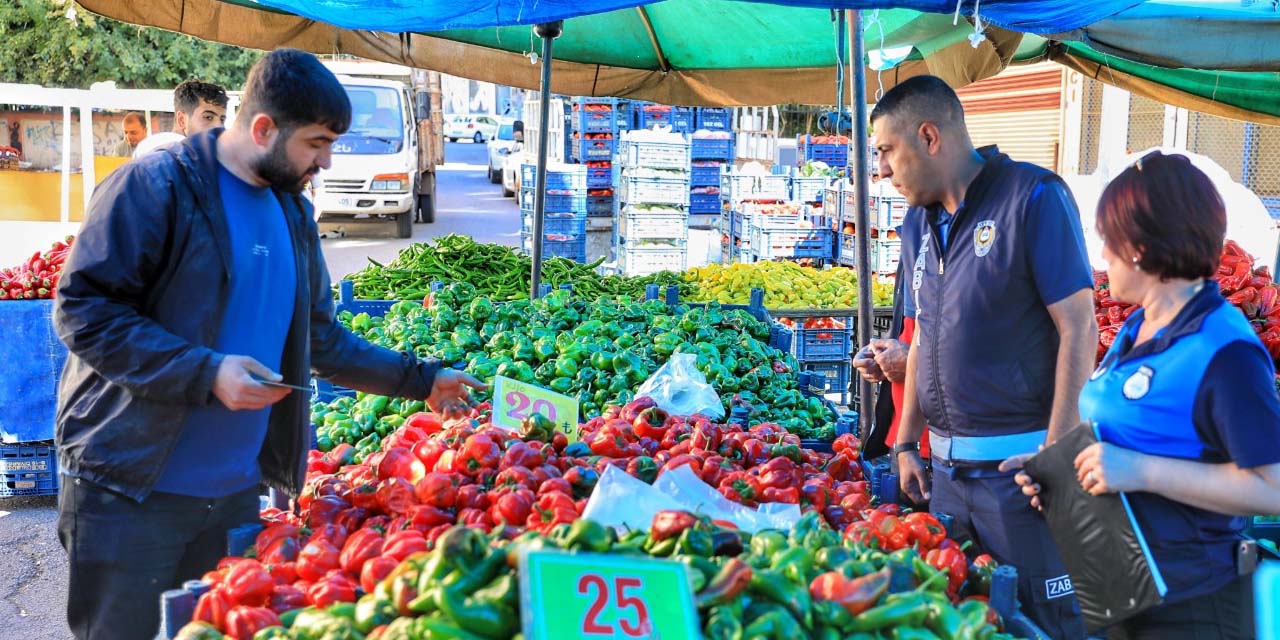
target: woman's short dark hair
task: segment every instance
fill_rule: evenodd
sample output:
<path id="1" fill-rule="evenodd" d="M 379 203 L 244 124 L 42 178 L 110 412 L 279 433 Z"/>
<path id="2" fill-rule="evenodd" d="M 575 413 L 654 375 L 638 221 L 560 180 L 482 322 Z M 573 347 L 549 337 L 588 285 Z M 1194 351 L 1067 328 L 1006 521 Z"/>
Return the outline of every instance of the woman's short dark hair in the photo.
<path id="1" fill-rule="evenodd" d="M 1219 265 L 1226 229 L 1226 214 L 1224 202 L 1209 177 L 1182 155 L 1166 155 L 1157 151 L 1147 155 L 1123 172 L 1106 187 L 1098 204 L 1096 226 L 1108 249 L 1125 260 L 1138 256 L 1139 268 L 1164 280 L 1211 278 Z"/>
<path id="2" fill-rule="evenodd" d="M 249 72 L 242 104 L 236 119 L 247 124 L 258 114 L 269 115 L 279 128 L 286 131 L 313 124 L 320 124 L 339 134 L 347 132 L 351 121 L 351 106 L 345 90 L 334 75 L 312 54 L 294 49 L 278 49 L 267 54 L 256 63 Z"/>

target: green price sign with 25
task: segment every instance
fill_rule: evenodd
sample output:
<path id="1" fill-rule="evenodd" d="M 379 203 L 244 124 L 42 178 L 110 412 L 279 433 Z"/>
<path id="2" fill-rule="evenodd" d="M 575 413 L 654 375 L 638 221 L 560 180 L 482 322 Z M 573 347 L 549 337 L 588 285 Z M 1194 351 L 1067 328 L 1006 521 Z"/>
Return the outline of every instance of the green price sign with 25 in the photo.
<path id="1" fill-rule="evenodd" d="M 679 640 L 697 640 L 701 637 L 690 581 L 683 565 L 673 561 L 586 553 L 567 553 L 555 551 L 529 551 L 522 554 L 520 577 L 524 636 L 528 640 L 548 640 L 565 638 Z"/>

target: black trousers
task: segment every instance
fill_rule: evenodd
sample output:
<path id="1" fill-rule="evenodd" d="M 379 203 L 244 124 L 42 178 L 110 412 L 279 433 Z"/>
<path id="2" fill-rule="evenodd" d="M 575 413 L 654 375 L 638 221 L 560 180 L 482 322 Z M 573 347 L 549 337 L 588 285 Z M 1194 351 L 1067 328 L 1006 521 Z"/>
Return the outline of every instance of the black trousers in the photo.
<path id="1" fill-rule="evenodd" d="M 259 502 L 257 487 L 224 498 L 208 499 L 153 492 L 142 504 L 90 482 L 64 476 L 60 485 L 58 530 L 60 539 L 69 556 L 68 624 L 77 640 L 129 639 L 149 640 L 158 634 L 160 594 L 213 569 L 226 552 L 226 532 L 258 518 Z"/>
<path id="2" fill-rule="evenodd" d="M 1252 575 L 1240 577 L 1216 592 L 1152 609 L 1108 629 L 1107 638 L 1112 640 L 1248 640 L 1255 637 L 1252 601 Z"/>

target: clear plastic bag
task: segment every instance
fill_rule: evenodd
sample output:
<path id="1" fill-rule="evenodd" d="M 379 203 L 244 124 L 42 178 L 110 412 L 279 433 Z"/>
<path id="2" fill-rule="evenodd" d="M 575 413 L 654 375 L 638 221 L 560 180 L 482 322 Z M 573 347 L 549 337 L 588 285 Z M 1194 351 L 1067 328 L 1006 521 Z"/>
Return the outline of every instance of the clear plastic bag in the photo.
<path id="1" fill-rule="evenodd" d="M 702 414 L 714 420 L 723 418 L 725 414 L 722 402 L 713 387 L 707 383 L 705 375 L 696 368 L 696 356 L 692 354 L 675 354 L 636 391 L 636 397 L 648 397 L 654 400 L 658 406 L 670 414 L 686 416 L 696 414 Z"/>
<path id="2" fill-rule="evenodd" d="M 742 530 L 753 533 L 766 529 L 790 530 L 802 515 L 797 505 L 781 503 L 766 503 L 755 510 L 729 500 L 694 474 L 688 465 L 664 472 L 651 486 L 631 476 L 621 469 L 611 466 L 603 474 L 594 489 L 582 517 L 618 529 L 647 530 L 657 512 L 668 509 L 683 510 L 733 522 Z"/>

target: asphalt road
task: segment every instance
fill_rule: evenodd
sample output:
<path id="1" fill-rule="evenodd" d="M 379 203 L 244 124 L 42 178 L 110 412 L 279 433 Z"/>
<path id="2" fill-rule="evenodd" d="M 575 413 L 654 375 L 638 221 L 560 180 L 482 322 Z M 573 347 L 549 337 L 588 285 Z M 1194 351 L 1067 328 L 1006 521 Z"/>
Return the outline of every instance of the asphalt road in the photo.
<path id="1" fill-rule="evenodd" d="M 367 266 L 369 257 L 383 263 L 394 258 L 399 250 L 412 243 L 450 234 L 468 235 L 479 241 L 517 246 L 520 242 L 520 224 L 519 211 L 514 198 L 503 198 L 500 185 L 491 184 L 487 178 L 486 145 L 460 142 L 446 144 L 446 164 L 439 168 L 437 187 L 438 203 L 435 222 L 428 224 L 415 224 L 413 239 L 396 239 L 392 222 L 346 224 L 342 225 L 323 224 L 320 231 L 331 233 L 341 226 L 346 234 L 344 238 L 325 238 L 322 242 L 331 277 L 336 282 L 343 276 Z"/>
<path id="2" fill-rule="evenodd" d="M 447 145 L 446 157 L 450 162 L 441 168 L 437 187 L 439 202 L 435 223 L 415 225 L 413 239 L 395 239 L 392 224 L 346 225 L 347 237 L 321 241 L 331 276 L 336 281 L 343 275 L 362 268 L 370 257 L 382 262 L 392 260 L 400 249 L 408 244 L 452 233 L 474 236 L 478 241 L 519 245 L 520 215 L 514 200 L 502 197 L 500 186 L 489 183 L 486 174 L 486 151 L 484 145 L 457 143 Z M 56 497 L 32 498 L 0 499 L 0 638 L 19 640 L 61 640 L 72 638 L 65 621 L 67 561 L 56 534 Z"/>

